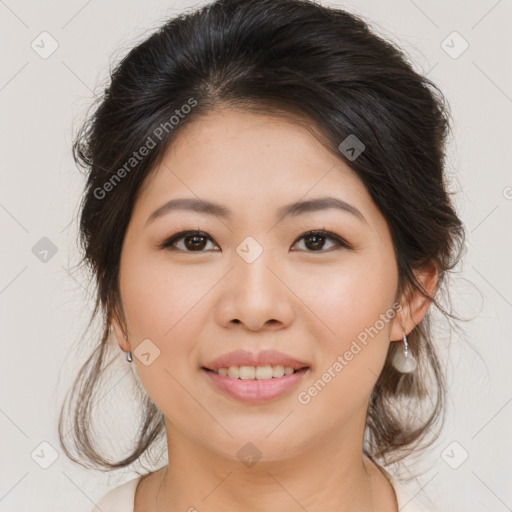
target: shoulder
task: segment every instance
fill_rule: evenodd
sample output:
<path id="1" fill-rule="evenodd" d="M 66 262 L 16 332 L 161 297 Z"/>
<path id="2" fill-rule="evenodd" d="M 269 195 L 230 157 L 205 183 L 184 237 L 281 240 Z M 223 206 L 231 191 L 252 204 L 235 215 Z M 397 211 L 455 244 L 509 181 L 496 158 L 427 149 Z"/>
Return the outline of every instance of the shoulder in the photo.
<path id="1" fill-rule="evenodd" d="M 98 512 L 99 509 L 102 512 L 133 512 L 134 508 L 135 492 L 142 475 L 126 482 L 119 486 L 112 489 L 102 496 L 90 512 Z M 395 492 L 400 512 L 436 512 L 424 504 L 403 484 L 387 471 L 386 474 Z"/>
<path id="2" fill-rule="evenodd" d="M 399 512 L 436 512 L 434 509 L 432 504 L 425 495 L 421 496 L 417 495 L 420 493 L 414 493 L 404 484 L 384 467 L 372 460 L 364 458 L 370 462 L 370 467 L 375 467 L 385 478 L 393 489 L 395 496 Z"/>
<path id="3" fill-rule="evenodd" d="M 110 490 L 98 500 L 90 512 L 133 512 L 134 508 L 135 493 L 138 483 L 143 476 L 139 476 L 128 481 L 121 485 Z"/>
<path id="4" fill-rule="evenodd" d="M 395 492 L 397 498 L 398 508 L 401 512 L 436 512 L 427 503 L 422 501 L 419 497 L 412 493 L 408 488 L 392 475 L 388 473 L 390 482 Z"/>

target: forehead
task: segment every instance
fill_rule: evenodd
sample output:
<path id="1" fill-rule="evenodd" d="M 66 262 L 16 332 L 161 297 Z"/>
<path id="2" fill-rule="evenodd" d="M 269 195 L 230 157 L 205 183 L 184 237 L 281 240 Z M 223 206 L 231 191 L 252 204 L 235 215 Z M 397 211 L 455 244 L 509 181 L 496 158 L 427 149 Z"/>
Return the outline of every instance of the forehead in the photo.
<path id="1" fill-rule="evenodd" d="M 161 163 L 148 180 L 139 198 L 139 210 L 143 210 L 145 214 L 173 198 L 190 197 L 208 199 L 228 205 L 229 209 L 251 215 L 261 215 L 265 210 L 274 209 L 290 202 L 328 195 L 337 197 L 356 206 L 369 221 L 378 213 L 364 185 L 352 169 L 323 145 L 318 131 L 306 121 L 236 109 L 219 109 L 195 119 L 178 133 L 164 156 Z"/>

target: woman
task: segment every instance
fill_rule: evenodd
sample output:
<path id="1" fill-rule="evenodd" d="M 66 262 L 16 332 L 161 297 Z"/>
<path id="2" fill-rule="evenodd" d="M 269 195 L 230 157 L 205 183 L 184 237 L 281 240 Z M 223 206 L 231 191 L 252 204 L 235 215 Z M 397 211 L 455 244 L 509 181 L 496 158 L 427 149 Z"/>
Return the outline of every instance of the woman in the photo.
<path id="1" fill-rule="evenodd" d="M 157 439 L 165 439 L 169 464 L 145 473 L 104 495 L 93 510 L 128 512 L 193 511 L 420 511 L 426 508 L 385 468 L 428 446 L 428 437 L 442 424 L 445 396 L 444 378 L 431 331 L 429 309 L 432 304 L 450 317 L 436 299 L 450 270 L 459 261 L 465 229 L 452 206 L 443 173 L 445 140 L 449 127 L 448 107 L 436 86 L 414 70 L 399 48 L 375 35 L 363 20 L 344 11 L 301 0 L 221 0 L 170 20 L 126 56 L 112 72 L 111 83 L 75 141 L 74 157 L 87 170 L 87 184 L 81 208 L 80 229 L 85 262 L 97 282 L 96 316 L 101 310 L 104 322 L 101 340 L 80 373 L 62 411 L 59 427 L 63 448 L 73 460 L 109 470 L 126 467 L 146 455 Z M 116 462 L 99 449 L 91 425 L 93 397 L 99 393 L 109 354 L 122 348 L 143 390 L 140 436 L 125 458 Z M 74 410 L 71 442 L 63 435 L 65 410 Z"/>

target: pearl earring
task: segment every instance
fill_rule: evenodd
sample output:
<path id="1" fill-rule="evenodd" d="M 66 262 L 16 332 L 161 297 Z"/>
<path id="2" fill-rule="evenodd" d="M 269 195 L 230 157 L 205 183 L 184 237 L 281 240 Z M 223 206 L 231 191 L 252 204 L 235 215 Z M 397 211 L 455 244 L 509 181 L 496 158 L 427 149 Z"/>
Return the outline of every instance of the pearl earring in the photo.
<path id="1" fill-rule="evenodd" d="M 409 352 L 408 347 L 407 339 L 404 330 L 403 333 L 403 351 L 399 351 L 395 352 L 392 360 L 392 364 L 399 372 L 404 373 L 410 373 L 414 372 L 417 368 L 417 361 L 415 357 Z"/>

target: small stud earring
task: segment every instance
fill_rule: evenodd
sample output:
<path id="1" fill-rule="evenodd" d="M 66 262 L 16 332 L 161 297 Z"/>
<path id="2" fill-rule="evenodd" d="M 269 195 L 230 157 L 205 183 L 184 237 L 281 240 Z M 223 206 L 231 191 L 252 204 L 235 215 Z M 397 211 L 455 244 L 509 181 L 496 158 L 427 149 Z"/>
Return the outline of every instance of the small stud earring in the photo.
<path id="1" fill-rule="evenodd" d="M 404 330 L 403 333 L 403 351 L 399 351 L 395 352 L 392 360 L 392 364 L 399 372 L 404 373 L 411 373 L 415 371 L 417 367 L 417 361 L 415 357 L 409 352 L 408 347 L 407 339 Z"/>

